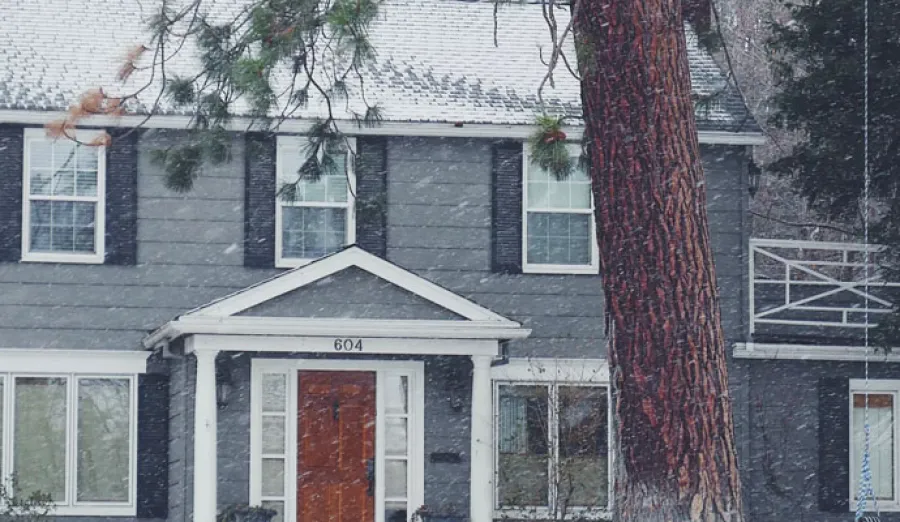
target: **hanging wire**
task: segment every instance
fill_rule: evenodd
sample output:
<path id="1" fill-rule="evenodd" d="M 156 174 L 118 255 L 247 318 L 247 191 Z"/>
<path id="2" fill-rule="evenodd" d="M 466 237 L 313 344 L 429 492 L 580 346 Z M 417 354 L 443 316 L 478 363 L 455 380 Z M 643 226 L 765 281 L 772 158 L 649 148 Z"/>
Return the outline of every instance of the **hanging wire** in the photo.
<path id="1" fill-rule="evenodd" d="M 863 455 L 855 516 L 856 522 L 861 520 L 865 511 L 867 499 L 871 496 L 876 515 L 880 514 L 878 509 L 877 498 L 873 490 L 870 457 L 871 429 L 869 421 L 869 262 L 870 258 L 869 243 L 869 199 L 870 183 L 869 160 L 869 9 L 868 0 L 863 0 L 864 12 L 864 107 L 863 140 L 864 179 L 863 194 L 864 263 L 864 315 L 865 319 L 864 340 L 864 441 Z"/>

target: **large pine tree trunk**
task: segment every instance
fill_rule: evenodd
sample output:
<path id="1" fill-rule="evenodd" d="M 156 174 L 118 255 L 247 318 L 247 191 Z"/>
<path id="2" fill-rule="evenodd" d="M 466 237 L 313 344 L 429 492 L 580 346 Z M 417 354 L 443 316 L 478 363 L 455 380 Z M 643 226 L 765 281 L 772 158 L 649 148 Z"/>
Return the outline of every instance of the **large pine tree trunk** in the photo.
<path id="1" fill-rule="evenodd" d="M 586 131 L 589 138 L 602 276 L 612 328 L 611 359 L 616 389 L 618 456 L 615 509 L 619 522 L 743 521 L 728 384 L 725 349 L 707 220 L 704 181 L 691 98 L 689 69 L 679 0 L 578 0 L 575 24 Z"/>

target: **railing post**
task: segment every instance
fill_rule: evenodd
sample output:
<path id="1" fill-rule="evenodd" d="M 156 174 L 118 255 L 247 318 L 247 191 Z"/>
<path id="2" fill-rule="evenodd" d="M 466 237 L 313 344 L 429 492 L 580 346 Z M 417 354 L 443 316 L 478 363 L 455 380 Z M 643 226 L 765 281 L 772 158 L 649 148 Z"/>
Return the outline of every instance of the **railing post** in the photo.
<path id="1" fill-rule="evenodd" d="M 749 287 L 748 292 L 750 316 L 749 319 L 749 340 L 752 340 L 755 330 L 755 263 L 756 245 L 754 240 L 750 238 L 749 259 Z"/>

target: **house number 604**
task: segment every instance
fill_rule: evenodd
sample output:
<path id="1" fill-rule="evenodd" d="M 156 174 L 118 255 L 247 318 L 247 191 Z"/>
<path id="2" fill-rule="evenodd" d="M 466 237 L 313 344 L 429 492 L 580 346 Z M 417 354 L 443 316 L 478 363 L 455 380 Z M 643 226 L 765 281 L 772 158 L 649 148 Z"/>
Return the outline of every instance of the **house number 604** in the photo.
<path id="1" fill-rule="evenodd" d="M 334 347 L 335 351 L 363 351 L 362 339 L 353 339 L 349 338 L 341 339 L 339 338 L 334 340 Z"/>

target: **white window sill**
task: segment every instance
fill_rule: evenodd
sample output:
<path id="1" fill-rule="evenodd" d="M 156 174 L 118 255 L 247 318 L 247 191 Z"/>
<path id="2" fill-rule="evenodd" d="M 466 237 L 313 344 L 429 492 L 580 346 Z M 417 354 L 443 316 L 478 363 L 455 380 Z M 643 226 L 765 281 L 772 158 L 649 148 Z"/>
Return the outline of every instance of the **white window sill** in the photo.
<path id="1" fill-rule="evenodd" d="M 35 252 L 27 252 L 22 254 L 21 262 L 50 263 L 83 264 L 104 264 L 104 253 L 96 254 L 71 254 Z"/>
<path id="2" fill-rule="evenodd" d="M 541 520 L 550 520 L 554 518 L 549 509 L 542 507 L 534 507 L 532 508 L 507 508 L 494 511 L 493 519 Z M 608 509 L 596 508 L 574 508 L 564 515 L 566 519 L 571 518 L 581 520 L 612 520 L 612 513 Z"/>
<path id="3" fill-rule="evenodd" d="M 523 264 L 523 273 L 530 274 L 549 274 L 572 275 L 598 275 L 599 269 L 599 265 L 561 265 L 527 264 Z"/>
<path id="4" fill-rule="evenodd" d="M 76 506 L 60 506 L 53 508 L 50 514 L 52 516 L 66 516 L 107 517 L 136 517 L 136 508 L 132 505 L 78 505 Z"/>
<path id="5" fill-rule="evenodd" d="M 887 502 L 883 501 L 879 501 L 877 506 L 879 512 L 900 512 L 900 502 L 896 501 L 891 501 Z M 866 504 L 866 513 L 874 513 L 876 508 L 870 499 Z M 853 497 L 850 501 L 850 513 L 855 512 L 856 504 L 856 499 Z"/>

